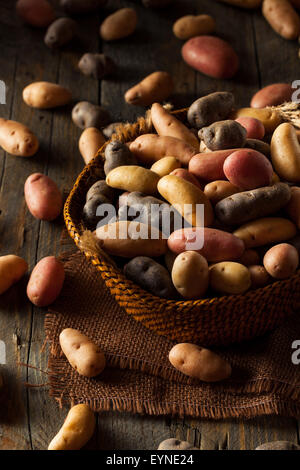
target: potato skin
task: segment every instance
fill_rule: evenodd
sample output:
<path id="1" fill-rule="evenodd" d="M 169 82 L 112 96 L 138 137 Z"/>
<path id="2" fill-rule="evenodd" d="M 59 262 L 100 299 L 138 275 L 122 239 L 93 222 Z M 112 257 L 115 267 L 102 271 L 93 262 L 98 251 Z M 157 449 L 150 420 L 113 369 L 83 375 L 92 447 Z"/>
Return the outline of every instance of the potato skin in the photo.
<path id="1" fill-rule="evenodd" d="M 188 168 L 191 173 L 201 180 L 209 182 L 213 182 L 217 180 L 224 180 L 226 179 L 223 168 L 225 160 L 229 157 L 232 153 L 237 151 L 237 149 L 230 149 L 226 150 L 221 150 L 212 152 L 200 153 L 195 155 L 190 159 Z"/>
<path id="2" fill-rule="evenodd" d="M 193 445 L 186 441 L 182 441 L 178 439 L 172 438 L 171 439 L 167 439 L 161 442 L 158 447 L 158 450 L 171 450 L 182 451 L 200 450 L 200 449 L 193 446 Z"/>
<path id="3" fill-rule="evenodd" d="M 245 128 L 247 132 L 247 139 L 255 139 L 259 140 L 263 139 L 263 138 L 265 134 L 265 129 L 262 123 L 262 122 L 255 118 L 247 117 L 241 117 L 236 119 L 236 123 L 237 122 Z"/>
<path id="4" fill-rule="evenodd" d="M 115 133 L 118 126 L 123 125 L 123 123 L 121 122 L 116 122 L 112 123 L 103 128 L 102 131 L 106 139 L 110 139 L 114 133 Z"/>
<path id="5" fill-rule="evenodd" d="M 164 71 L 156 71 L 147 76 L 140 82 L 131 88 L 126 92 L 124 97 L 126 102 L 133 105 L 149 106 L 156 102 L 161 102 L 167 99 L 171 94 L 173 90 L 174 86 L 173 80 L 170 74 Z"/>
<path id="6" fill-rule="evenodd" d="M 24 88 L 23 93 L 23 99 L 26 104 L 31 107 L 41 109 L 48 109 L 57 107 L 62 106 L 67 104 L 71 101 L 72 97 L 71 92 L 65 88 L 57 84 L 48 82 L 34 82 Z"/>
<path id="7" fill-rule="evenodd" d="M 300 145 L 298 141 L 296 131 L 293 125 L 289 123 L 283 123 L 274 131 L 271 142 L 271 157 L 275 172 L 283 179 L 292 182 L 300 183 Z"/>
<path id="8" fill-rule="evenodd" d="M 299 263 L 299 256 L 297 251 L 295 247 L 287 243 L 283 243 L 274 246 L 267 251 L 264 257 L 263 262 L 264 266 L 266 270 L 273 278 L 278 279 L 283 279 L 291 277 L 296 271 L 298 267 Z"/>
<path id="9" fill-rule="evenodd" d="M 228 181 L 217 180 L 207 184 L 204 188 L 204 192 L 205 194 L 213 205 L 215 205 L 220 201 L 233 195 L 234 194 L 239 193 L 241 190 L 237 187 Z"/>
<path id="10" fill-rule="evenodd" d="M 203 127 L 199 132 L 198 135 L 201 140 L 203 140 L 207 148 L 213 151 L 229 149 L 234 148 L 244 147 L 246 140 L 247 130 L 240 124 L 236 121 L 230 120 L 220 121 L 214 123 L 207 127 Z"/>
<path id="11" fill-rule="evenodd" d="M 107 214 L 104 213 L 102 216 L 98 215 L 97 214 L 98 207 L 102 205 L 109 205 L 113 202 L 101 193 L 94 193 L 86 202 L 83 208 L 83 213 L 82 215 L 83 221 L 86 227 L 91 230 L 95 230 L 98 224 L 105 218 L 105 222 L 106 220 Z"/>
<path id="12" fill-rule="evenodd" d="M 100 130 L 94 127 L 90 127 L 85 129 L 82 133 L 80 137 L 78 145 L 79 145 L 79 149 L 85 163 L 88 164 L 95 156 L 99 149 L 103 146 L 106 141 L 105 137 Z"/>
<path id="13" fill-rule="evenodd" d="M 246 141 L 245 148 L 251 149 L 259 152 L 269 158 L 271 153 L 270 145 L 267 143 L 263 141 L 255 139 L 247 139 Z"/>
<path id="14" fill-rule="evenodd" d="M 193 184 L 197 187 L 202 190 L 202 188 L 199 182 L 195 176 L 190 172 L 186 169 L 182 168 L 178 168 L 170 173 L 170 175 L 173 175 L 181 178 Z"/>
<path id="15" fill-rule="evenodd" d="M 59 295 L 63 286 L 65 278 L 65 273 L 63 264 L 58 259 L 53 256 L 49 256 L 42 259 L 37 263 L 32 272 L 27 287 L 27 295 L 30 301 L 35 305 L 39 307 L 44 307 L 53 303 Z"/>
<path id="16" fill-rule="evenodd" d="M 52 221 L 58 217 L 62 210 L 63 203 L 62 194 L 54 181 L 47 176 L 40 173 L 34 173 L 27 178 L 24 187 L 25 200 L 31 214 L 36 218 L 40 220 Z"/>
<path id="17" fill-rule="evenodd" d="M 18 122 L 1 118 L 0 119 L 0 146 L 8 153 L 16 156 L 29 157 L 35 154 L 39 148 L 39 144 L 38 140 L 31 130 L 22 124 Z"/>
<path id="18" fill-rule="evenodd" d="M 275 110 L 268 108 L 260 108 L 262 109 L 248 107 L 250 108 L 241 108 L 231 114 L 231 119 L 236 119 L 242 117 L 252 117 L 257 119 L 261 121 L 265 128 L 266 133 L 272 133 L 281 122 L 281 118 L 279 113 Z"/>
<path id="19" fill-rule="evenodd" d="M 291 4 L 288 0 L 263 0 L 262 12 L 265 18 L 269 23 L 276 33 L 286 39 L 291 40 L 297 39 L 300 34 L 300 19 L 298 15 Z"/>
<path id="20" fill-rule="evenodd" d="M 205 35 L 210 34 L 214 32 L 216 28 L 216 23 L 213 17 L 209 15 L 203 14 L 201 15 L 187 15 L 180 18 L 173 24 L 173 32 L 176 37 L 183 40 L 186 40 L 199 35 Z"/>
<path id="21" fill-rule="evenodd" d="M 102 23 L 100 27 L 100 35 L 103 40 L 108 41 L 118 40 L 119 39 L 124 38 L 130 35 L 135 31 L 137 24 L 137 20 L 138 20 L 136 12 L 133 8 L 123 8 L 118 10 L 114 13 L 108 16 Z"/>
<path id="22" fill-rule="evenodd" d="M 242 192 L 240 192 L 222 200 L 215 206 L 215 212 L 218 219 L 226 225 L 240 225 L 246 222 L 270 215 L 275 213 L 287 204 L 291 196 L 291 191 L 288 185 L 284 183 L 277 183 L 276 185 L 263 187 L 253 190 Z"/>
<path id="23" fill-rule="evenodd" d="M 175 170 L 181 167 L 181 163 L 174 157 L 170 156 L 166 156 L 156 162 L 149 168 L 161 177 L 165 176 L 169 174 Z"/>
<path id="24" fill-rule="evenodd" d="M 256 93 L 254 95 L 251 100 L 251 107 L 256 108 L 264 108 L 268 106 L 274 106 L 279 105 L 291 100 L 292 93 L 294 91 L 290 84 L 286 83 L 276 83 L 267 86 L 261 89 Z"/>
<path id="25" fill-rule="evenodd" d="M 271 281 L 271 277 L 264 267 L 265 266 L 257 265 L 252 265 L 248 267 L 250 273 L 251 279 L 251 287 L 255 289 L 258 288 L 265 287 L 266 285 L 270 284 Z"/>
<path id="26" fill-rule="evenodd" d="M 27 271 L 28 265 L 26 261 L 22 258 L 18 256 L 14 255 L 5 255 L 0 257 L 0 296 L 6 291 L 14 284 L 20 280 Z"/>
<path id="27" fill-rule="evenodd" d="M 114 169 L 121 166 L 136 165 L 138 164 L 136 157 L 132 154 L 127 145 L 117 140 L 113 140 L 115 141 L 109 142 L 105 149 L 105 154 L 104 171 L 106 176 Z"/>
<path id="28" fill-rule="evenodd" d="M 84 75 L 92 77 L 99 80 L 114 73 L 116 67 L 112 59 L 104 54 L 94 53 L 85 53 L 81 58 L 78 64 L 79 69 Z"/>
<path id="29" fill-rule="evenodd" d="M 132 259 L 124 267 L 124 272 L 126 277 L 154 295 L 162 298 L 171 299 L 176 297 L 176 290 L 175 290 L 169 273 L 166 268 L 149 257 L 140 256 Z"/>
<path id="30" fill-rule="evenodd" d="M 110 120 L 109 112 L 102 107 L 85 101 L 81 101 L 75 105 L 72 111 L 72 120 L 79 128 L 84 129 L 90 127 L 95 127 L 99 129 L 108 124 Z"/>
<path id="31" fill-rule="evenodd" d="M 88 13 L 97 10 L 102 7 L 106 5 L 107 1 L 108 0 L 83 0 L 85 1 L 79 0 L 60 0 L 60 5 L 64 11 L 70 14 L 75 14 Z"/>
<path id="32" fill-rule="evenodd" d="M 78 404 L 71 408 L 62 427 L 57 435 L 53 439 L 49 445 L 48 450 L 79 450 L 89 441 L 93 434 L 96 426 L 96 422 L 94 414 L 87 404 Z"/>
<path id="33" fill-rule="evenodd" d="M 186 343 L 178 343 L 170 350 L 169 357 L 170 363 L 178 370 L 187 376 L 192 377 L 205 382 L 216 382 L 224 380 L 230 377 L 232 370 L 229 363 L 218 355 L 211 351 L 203 348 L 197 345 Z"/>
<path id="34" fill-rule="evenodd" d="M 140 166 L 134 165 L 130 165 L 128 166 L 122 166 L 115 168 L 109 172 L 106 178 L 106 182 L 108 186 L 126 191 L 138 191 L 149 195 L 157 193 L 157 185 L 159 180 L 159 176 L 152 171 Z"/>
<path id="35" fill-rule="evenodd" d="M 44 40 L 45 44 L 50 48 L 58 48 L 65 45 L 70 42 L 76 35 L 78 26 L 76 22 L 70 18 L 59 18 L 52 23 L 48 28 Z"/>
<path id="36" fill-rule="evenodd" d="M 296 226 L 288 219 L 277 217 L 267 217 L 248 222 L 234 231 L 234 235 L 244 241 L 246 248 L 253 248 L 265 245 L 277 243 L 291 239 L 296 235 L 297 231 Z"/>
<path id="37" fill-rule="evenodd" d="M 207 260 L 200 254 L 194 251 L 186 251 L 186 252 L 179 254 L 174 261 L 172 269 L 172 280 L 175 287 L 182 297 L 189 299 L 199 299 L 204 295 L 208 288 L 209 282 L 209 272 Z"/>
<path id="38" fill-rule="evenodd" d="M 251 280 L 250 273 L 247 267 L 241 264 L 236 262 L 224 261 L 213 265 L 209 267 L 210 275 L 210 286 L 216 291 L 223 294 L 241 294 L 245 292 L 250 288 L 251 284 Z"/>
<path id="39" fill-rule="evenodd" d="M 46 0 L 18 0 L 16 4 L 16 12 L 24 21 L 32 26 L 42 28 L 46 27 L 55 20 L 55 14 L 53 8 L 50 3 Z"/>
<path id="40" fill-rule="evenodd" d="M 90 187 L 87 193 L 86 197 L 86 201 L 87 201 L 96 194 L 102 194 L 108 199 L 112 202 L 116 199 L 116 191 L 112 188 L 111 188 L 107 185 L 105 180 L 98 180 Z"/>
<path id="41" fill-rule="evenodd" d="M 226 119 L 229 115 L 231 111 L 234 106 L 234 97 L 232 93 L 228 92 L 215 92 L 200 98 L 193 102 L 189 108 L 187 115 L 187 119 L 191 126 L 197 129 L 201 129 L 203 127 L 211 125 L 215 122 L 220 121 Z"/>

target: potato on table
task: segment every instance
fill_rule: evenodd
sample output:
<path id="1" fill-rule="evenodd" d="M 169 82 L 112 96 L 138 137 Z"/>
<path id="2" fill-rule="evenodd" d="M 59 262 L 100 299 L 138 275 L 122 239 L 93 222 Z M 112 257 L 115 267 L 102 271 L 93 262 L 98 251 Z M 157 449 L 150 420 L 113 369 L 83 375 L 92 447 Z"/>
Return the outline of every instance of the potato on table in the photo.
<path id="1" fill-rule="evenodd" d="M 75 105 L 72 111 L 72 120 L 79 128 L 83 129 L 91 127 L 95 127 L 99 129 L 106 125 L 110 122 L 110 116 L 108 111 L 101 106 L 95 105 L 86 101 L 81 101 Z"/>
<path id="2" fill-rule="evenodd" d="M 31 274 L 27 287 L 27 295 L 30 301 L 35 305 L 39 307 L 44 307 L 53 303 L 59 295 L 62 289 L 65 278 L 65 273 L 63 263 L 53 256 L 49 256 L 40 260 L 34 268 Z"/>
<path id="3" fill-rule="evenodd" d="M 187 116 L 189 122 L 191 126 L 197 129 L 201 129 L 203 127 L 208 126 L 216 121 L 220 121 L 226 119 L 229 115 L 231 111 L 234 106 L 234 97 L 232 93 L 228 92 L 215 92 L 200 98 L 193 102 L 188 111 Z"/>
<path id="4" fill-rule="evenodd" d="M 34 173 L 27 178 L 24 187 L 25 201 L 30 212 L 34 217 L 40 220 L 52 221 L 58 217 L 62 211 L 63 203 L 62 195 L 58 187 L 54 181 L 46 175 L 39 173 Z"/>
<path id="5" fill-rule="evenodd" d="M 210 126 L 201 128 L 198 134 L 199 139 L 203 141 L 208 149 L 214 151 L 227 149 L 244 147 L 246 142 L 247 130 L 240 124 L 236 121 L 230 120 L 226 120 L 224 121 L 219 121 L 212 124 Z"/>
<path id="6" fill-rule="evenodd" d="M 24 125 L 18 122 L 1 118 L 0 119 L 0 145 L 4 151 L 8 153 L 16 156 L 29 157 L 35 154 L 39 147 L 39 143 L 37 138 L 30 129 L 29 129 Z"/>
<path id="7" fill-rule="evenodd" d="M 104 136 L 100 130 L 94 127 L 90 127 L 85 129 L 82 133 L 80 137 L 78 145 L 79 145 L 79 149 L 85 163 L 88 164 L 96 155 L 96 154 L 104 144 L 106 140 Z"/>
<path id="8" fill-rule="evenodd" d="M 183 40 L 186 40 L 199 35 L 205 35 L 210 34 L 214 32 L 216 28 L 216 22 L 212 16 L 204 14 L 199 15 L 187 15 L 180 18 L 173 24 L 173 32 L 176 37 Z"/>
<path id="9" fill-rule="evenodd" d="M 173 283 L 178 292 L 186 299 L 199 299 L 203 297 L 209 286 L 209 272 L 207 260 L 200 254 L 194 251 L 185 251 L 177 256 L 173 264 L 171 275 Z"/>
<path id="10" fill-rule="evenodd" d="M 62 106 L 67 104 L 71 101 L 72 97 L 71 92 L 67 89 L 58 84 L 42 81 L 44 82 L 35 82 L 31 84 L 24 88 L 23 93 L 23 99 L 26 104 L 31 107 L 41 109 L 48 109 L 57 107 Z"/>
<path id="11" fill-rule="evenodd" d="M 27 272 L 28 266 L 27 262 L 22 258 L 18 256 L 10 254 L 8 255 L 0 256 L 0 296 L 6 291 L 14 284 L 20 280 L 24 275 Z"/>
<path id="12" fill-rule="evenodd" d="M 114 72 L 116 67 L 115 64 L 111 58 L 103 54 L 97 53 L 85 53 L 81 58 L 78 64 L 78 68 L 84 75 L 92 77 L 99 80 L 105 77 L 110 75 Z"/>
<path id="13" fill-rule="evenodd" d="M 121 39 L 133 34 L 136 28 L 138 19 L 135 9 L 131 8 L 122 8 L 113 13 L 107 17 L 102 23 L 100 27 L 100 37 L 106 41 L 111 41 Z"/>
<path id="14" fill-rule="evenodd" d="M 251 278 L 249 270 L 246 266 L 236 262 L 227 261 L 223 261 L 212 265 L 209 269 L 210 273 L 210 284 L 211 288 L 218 292 L 222 294 L 230 294 L 228 295 L 237 294 L 243 294 L 250 288 L 251 284 Z"/>
<path id="15" fill-rule="evenodd" d="M 141 81 L 126 92 L 124 97 L 126 102 L 133 105 L 149 106 L 153 103 L 157 102 L 161 102 L 167 99 L 171 94 L 173 90 L 174 86 L 173 80 L 171 76 L 168 72 L 162 71 L 156 71 L 147 76 Z"/>
<path id="16" fill-rule="evenodd" d="M 136 165 L 138 164 L 137 159 L 129 149 L 127 145 L 117 140 L 108 143 L 105 149 L 105 154 L 104 171 L 106 176 L 114 169 L 121 166 Z"/>
<path id="17" fill-rule="evenodd" d="M 29 24 L 32 26 L 42 28 L 46 27 L 55 20 L 55 16 L 54 9 L 50 3 L 46 0 L 18 0 L 16 4 L 16 11 L 18 15 L 22 18 L 24 22 Z"/>
<path id="18" fill-rule="evenodd" d="M 272 28 L 281 36 L 286 39 L 291 40 L 297 39 L 300 34 L 300 20 L 299 16 L 291 4 L 288 0 L 263 0 L 262 11 L 265 18 L 269 23 Z"/>
<path id="19" fill-rule="evenodd" d="M 78 30 L 78 25 L 75 21 L 70 18 L 59 18 L 50 25 L 47 30 L 44 40 L 45 44 L 50 48 L 58 48 L 63 46 L 71 42 L 76 35 Z"/>

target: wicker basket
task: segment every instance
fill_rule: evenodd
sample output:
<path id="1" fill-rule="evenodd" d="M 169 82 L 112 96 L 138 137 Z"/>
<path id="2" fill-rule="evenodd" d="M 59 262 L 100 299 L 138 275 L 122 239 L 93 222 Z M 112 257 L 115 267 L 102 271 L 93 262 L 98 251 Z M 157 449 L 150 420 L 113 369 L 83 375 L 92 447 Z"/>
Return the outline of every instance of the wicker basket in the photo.
<path id="1" fill-rule="evenodd" d="M 300 271 L 290 279 L 274 283 L 266 287 L 255 290 L 242 295 L 226 296 L 193 301 L 183 301 L 165 300 L 150 294 L 126 278 L 120 269 L 116 267 L 109 257 L 90 249 L 82 249 L 81 240 L 84 229 L 82 223 L 81 216 L 86 194 L 90 186 L 99 179 L 104 178 L 103 163 L 103 152 L 104 146 L 93 160 L 87 165 L 79 176 L 66 202 L 64 209 L 64 217 L 69 234 L 86 256 L 97 268 L 111 294 L 121 306 L 125 308 L 126 312 L 146 327 L 177 342 L 192 342 L 207 346 L 214 345 L 218 346 L 247 340 L 260 335 L 274 328 L 280 324 L 300 306 Z M 134 125 L 128 124 L 119 127 L 113 138 L 127 142 L 151 130 L 151 124 L 141 117 Z M 179 119 L 186 120 L 186 109 L 174 112 Z"/>

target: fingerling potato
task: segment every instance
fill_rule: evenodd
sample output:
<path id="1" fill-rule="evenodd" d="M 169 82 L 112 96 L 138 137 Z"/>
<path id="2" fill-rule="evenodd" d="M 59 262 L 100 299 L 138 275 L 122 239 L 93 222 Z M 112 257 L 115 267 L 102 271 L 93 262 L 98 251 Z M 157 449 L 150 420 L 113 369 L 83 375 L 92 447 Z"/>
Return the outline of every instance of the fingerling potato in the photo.
<path id="1" fill-rule="evenodd" d="M 22 258 L 18 256 L 14 255 L 5 255 L 0 257 L 0 296 L 6 291 L 14 284 L 20 280 L 27 271 L 28 265 L 26 261 Z"/>
<path id="2" fill-rule="evenodd" d="M 67 89 L 57 84 L 48 82 L 35 82 L 24 88 L 23 93 L 23 99 L 26 104 L 31 107 L 35 108 L 44 109 L 48 109 L 57 107 L 62 106 L 67 104 L 71 101 L 72 97 L 71 92 Z"/>
<path id="3" fill-rule="evenodd" d="M 145 106 L 149 106 L 153 103 L 157 102 L 161 102 L 167 99 L 171 94 L 173 90 L 174 86 L 173 80 L 169 73 L 162 71 L 157 71 L 147 76 L 140 82 L 128 90 L 125 94 L 125 100 L 128 104 Z"/>
<path id="4" fill-rule="evenodd" d="M 95 156 L 99 149 L 103 146 L 106 141 L 105 137 L 100 130 L 94 127 L 90 127 L 85 129 L 82 133 L 79 140 L 79 149 L 85 163 L 88 164 Z"/>
<path id="5" fill-rule="evenodd" d="M 35 154 L 39 147 L 39 143 L 37 137 L 24 125 L 18 122 L 1 118 L 0 119 L 0 146 L 8 153 L 16 156 L 29 157 Z"/>

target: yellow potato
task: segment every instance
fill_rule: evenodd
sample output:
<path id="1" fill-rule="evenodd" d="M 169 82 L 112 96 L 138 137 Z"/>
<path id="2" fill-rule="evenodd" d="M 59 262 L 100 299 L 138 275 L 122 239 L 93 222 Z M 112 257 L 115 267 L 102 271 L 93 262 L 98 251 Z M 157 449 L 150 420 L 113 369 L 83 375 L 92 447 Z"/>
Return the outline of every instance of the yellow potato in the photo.
<path id="1" fill-rule="evenodd" d="M 89 338 L 76 329 L 68 328 L 60 332 L 59 340 L 61 348 L 71 366 L 81 375 L 87 377 L 94 377 L 100 374 L 105 367 L 106 363 L 104 354 L 96 344 Z"/>
<path id="2" fill-rule="evenodd" d="M 88 405 L 84 404 L 78 404 L 71 408 L 62 427 L 57 435 L 53 439 L 49 445 L 48 450 L 79 450 L 90 440 L 95 430 L 96 422 L 94 414 Z"/>
<path id="3" fill-rule="evenodd" d="M 135 31 L 137 23 L 138 18 L 136 12 L 133 8 L 122 8 L 107 17 L 102 23 L 100 27 L 100 35 L 105 41 L 109 41 L 116 40 L 126 37 L 130 35 Z"/>
<path id="4" fill-rule="evenodd" d="M 82 133 L 79 140 L 79 149 L 85 163 L 88 164 L 95 156 L 98 151 L 104 144 L 106 140 L 102 132 L 98 129 L 94 127 L 90 127 L 85 129 Z"/>
<path id="5" fill-rule="evenodd" d="M 141 192 L 148 195 L 157 193 L 157 184 L 159 180 L 159 176 L 154 172 L 143 167 L 134 165 L 125 165 L 123 166 L 117 167 L 110 171 L 106 177 L 106 181 L 107 185 L 113 188 L 119 189 L 130 192 L 137 191 Z"/>
<path id="6" fill-rule="evenodd" d="M 241 191 L 240 189 L 228 181 L 217 180 L 215 181 L 207 184 L 204 188 L 204 193 L 210 201 L 211 203 L 215 205 L 216 204 L 223 199 L 227 198 L 228 197 Z"/>
<path id="7" fill-rule="evenodd" d="M 158 135 L 163 136 L 168 136 L 177 138 L 187 143 L 193 147 L 198 150 L 199 146 L 199 141 L 195 135 L 181 122 L 173 115 L 168 112 L 165 108 L 158 103 L 154 103 L 151 108 L 151 117 L 152 123 Z"/>
<path id="8" fill-rule="evenodd" d="M 1 118 L 0 119 L 0 146 L 8 153 L 13 155 L 20 156 L 28 157 L 33 155 L 38 151 L 39 143 L 35 135 L 24 125 L 18 122 Z"/>
<path id="9" fill-rule="evenodd" d="M 15 255 L 6 255 L 4 256 L 0 256 L 0 295 L 10 288 L 13 284 L 20 280 L 26 272 L 28 268 L 28 265 L 26 261 L 20 257 Z"/>
<path id="10" fill-rule="evenodd" d="M 157 71 L 147 76 L 140 82 L 131 88 L 126 92 L 124 97 L 126 102 L 129 104 L 145 106 L 149 106 L 155 102 L 161 102 L 167 99 L 172 92 L 174 87 L 173 79 L 169 73 L 162 71 Z"/>
<path id="11" fill-rule="evenodd" d="M 200 299 L 205 293 L 208 288 L 209 282 L 209 273 L 208 264 L 205 258 L 197 252 L 191 251 L 186 251 L 186 252 L 179 254 L 176 258 L 173 265 L 171 274 L 173 283 L 177 291 L 186 299 Z"/>
<path id="12" fill-rule="evenodd" d="M 295 128 L 289 123 L 283 123 L 274 131 L 271 142 L 271 158 L 274 169 L 281 179 L 293 182 L 300 182 L 300 145 L 298 141 Z"/>
<path id="13" fill-rule="evenodd" d="M 235 262 L 229 262 L 225 261 L 225 262 L 216 263 L 209 268 L 210 276 L 210 286 L 216 291 L 223 294 L 241 294 L 245 292 L 250 288 L 251 284 L 251 278 L 250 273 L 247 267 L 239 263 Z"/>
<path id="14" fill-rule="evenodd" d="M 150 169 L 161 177 L 165 176 L 169 174 L 173 171 L 181 167 L 181 163 L 176 158 L 171 156 L 167 156 L 159 160 L 152 165 Z"/>
<path id="15" fill-rule="evenodd" d="M 281 117 L 277 111 L 269 108 L 254 108 L 248 107 L 250 108 L 241 108 L 234 112 L 231 118 L 236 119 L 242 117 L 250 117 L 255 118 L 261 121 L 264 126 L 267 133 L 272 133 L 281 122 Z"/>
<path id="16" fill-rule="evenodd" d="M 291 4 L 288 0 L 263 0 L 262 12 L 265 18 L 269 23 L 274 30 L 276 32 L 281 36 L 286 39 L 291 40 L 297 39 L 300 34 L 300 20 L 299 16 Z"/>
<path id="17" fill-rule="evenodd" d="M 261 5 L 262 1 L 263 0 L 217 0 L 223 3 L 225 3 L 243 8 L 250 9 L 258 8 Z"/>
<path id="18" fill-rule="evenodd" d="M 175 175 L 167 175 L 159 180 L 157 188 L 160 194 L 193 226 L 208 226 L 212 223 L 214 216 L 212 207 L 210 202 L 205 195 L 202 190 L 193 184 Z M 201 212 L 199 210 L 200 205 L 204 205 L 204 221 Z"/>
<path id="19" fill-rule="evenodd" d="M 260 247 L 261 246 L 288 240 L 294 237 L 297 232 L 296 226 L 288 219 L 277 217 L 266 217 L 249 222 L 241 226 L 233 234 L 244 241 L 246 248 Z"/>
<path id="20" fill-rule="evenodd" d="M 180 18 L 174 23 L 173 28 L 173 32 L 176 37 L 183 40 L 186 40 L 199 35 L 205 35 L 210 34 L 214 32 L 216 28 L 216 23 L 213 17 L 209 15 L 203 14 L 201 15 L 187 15 Z"/>
<path id="21" fill-rule="evenodd" d="M 23 99 L 25 103 L 29 106 L 34 108 L 45 109 L 53 108 L 65 105 L 71 101 L 72 97 L 71 92 L 67 89 L 57 84 L 49 82 L 42 81 L 40 82 L 35 82 L 31 84 L 24 88 L 23 93 Z"/>

